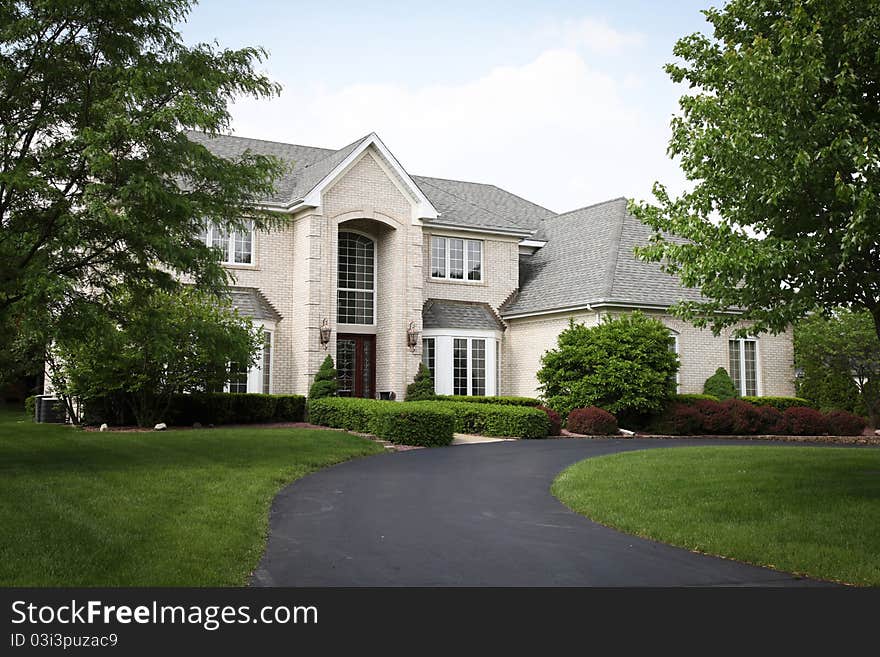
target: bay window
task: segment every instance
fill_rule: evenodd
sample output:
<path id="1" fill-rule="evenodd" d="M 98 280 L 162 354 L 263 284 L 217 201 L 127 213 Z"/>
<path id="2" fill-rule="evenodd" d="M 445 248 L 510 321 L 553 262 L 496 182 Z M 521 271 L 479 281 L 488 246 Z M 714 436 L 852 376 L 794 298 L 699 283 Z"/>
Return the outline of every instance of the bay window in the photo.
<path id="1" fill-rule="evenodd" d="M 500 333 L 488 330 L 429 329 L 430 334 L 422 339 L 422 361 L 431 372 L 436 393 L 440 395 L 478 396 L 498 394 L 500 371 Z"/>

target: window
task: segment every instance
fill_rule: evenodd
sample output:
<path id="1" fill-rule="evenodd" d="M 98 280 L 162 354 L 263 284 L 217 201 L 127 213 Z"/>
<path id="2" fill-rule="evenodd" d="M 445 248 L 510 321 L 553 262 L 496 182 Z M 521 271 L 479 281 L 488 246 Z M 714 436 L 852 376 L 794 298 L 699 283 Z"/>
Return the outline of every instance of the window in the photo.
<path id="1" fill-rule="evenodd" d="M 467 347 L 468 339 L 456 338 L 453 342 L 453 395 L 468 395 L 468 388 L 467 361 L 468 352 Z"/>
<path id="2" fill-rule="evenodd" d="M 436 360 L 436 344 L 434 338 L 424 338 L 422 342 L 422 361 L 430 372 L 432 379 L 436 384 L 435 366 Z"/>
<path id="3" fill-rule="evenodd" d="M 231 393 L 248 393 L 248 368 L 240 366 L 236 363 L 233 363 L 230 368 L 230 379 L 228 385 L 228 391 Z"/>
<path id="4" fill-rule="evenodd" d="M 731 339 L 729 345 L 730 375 L 740 395 L 745 396 L 754 396 L 758 394 L 757 389 L 757 342 L 753 339 Z"/>
<path id="5" fill-rule="evenodd" d="M 486 363 L 485 340 L 481 339 L 471 340 L 471 389 L 470 394 L 482 396 L 486 394 Z"/>
<path id="6" fill-rule="evenodd" d="M 679 339 L 678 334 L 670 331 L 670 351 L 680 356 L 679 345 Z M 679 357 L 679 369 L 676 370 L 675 377 L 676 392 L 680 391 L 680 366 L 681 362 Z"/>
<path id="7" fill-rule="evenodd" d="M 374 323 L 375 307 L 375 243 L 369 238 L 353 232 L 340 232 L 338 242 L 337 323 L 370 325 Z"/>
<path id="8" fill-rule="evenodd" d="M 450 238 L 433 236 L 431 242 L 431 277 L 450 280 L 459 280 L 482 281 L 482 240 L 468 240 L 457 238 Z"/>
<path id="9" fill-rule="evenodd" d="M 264 339 L 262 359 L 262 394 L 271 394 L 271 369 L 272 347 L 272 334 L 269 330 L 263 332 Z"/>
<path id="10" fill-rule="evenodd" d="M 227 264 L 253 264 L 253 246 L 254 242 L 252 222 L 247 222 L 245 231 L 228 232 L 212 222 L 208 222 L 203 229 L 199 236 L 200 240 L 204 241 L 207 245 L 218 249 L 220 253 L 220 261 Z"/>

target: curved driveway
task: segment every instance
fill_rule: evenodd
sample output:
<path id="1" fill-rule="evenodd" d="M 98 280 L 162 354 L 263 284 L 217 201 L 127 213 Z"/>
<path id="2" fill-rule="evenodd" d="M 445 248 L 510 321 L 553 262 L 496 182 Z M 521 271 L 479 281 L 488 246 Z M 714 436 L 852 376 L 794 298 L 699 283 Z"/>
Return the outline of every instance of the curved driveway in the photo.
<path id="1" fill-rule="evenodd" d="M 791 586 L 820 584 L 771 570 L 695 553 L 627 535 L 597 524 L 565 508 L 549 491 L 552 480 L 564 467 L 588 457 L 636 449 L 729 443 L 705 440 L 568 440 L 502 442 L 382 454 L 349 462 L 304 477 L 284 489 L 272 503 L 268 547 L 251 581 L 257 586 Z"/>

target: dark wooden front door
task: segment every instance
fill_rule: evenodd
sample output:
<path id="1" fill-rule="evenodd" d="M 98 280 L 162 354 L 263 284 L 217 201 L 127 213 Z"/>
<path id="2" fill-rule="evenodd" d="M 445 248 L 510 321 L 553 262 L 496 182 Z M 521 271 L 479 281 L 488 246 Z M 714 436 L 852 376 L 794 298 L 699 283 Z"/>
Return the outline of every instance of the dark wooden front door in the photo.
<path id="1" fill-rule="evenodd" d="M 339 384 L 338 396 L 373 398 L 375 394 L 375 335 L 347 334 L 338 334 L 337 339 L 337 360 L 336 364 Z"/>

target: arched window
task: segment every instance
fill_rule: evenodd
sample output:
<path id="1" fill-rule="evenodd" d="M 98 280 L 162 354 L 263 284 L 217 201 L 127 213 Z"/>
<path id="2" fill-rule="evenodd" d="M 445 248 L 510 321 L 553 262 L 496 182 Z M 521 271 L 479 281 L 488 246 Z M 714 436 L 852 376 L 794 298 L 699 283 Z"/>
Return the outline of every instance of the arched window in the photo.
<path id="1" fill-rule="evenodd" d="M 375 317 L 375 242 L 362 234 L 351 232 L 339 232 L 338 241 L 337 323 L 348 324 L 373 325 Z"/>

